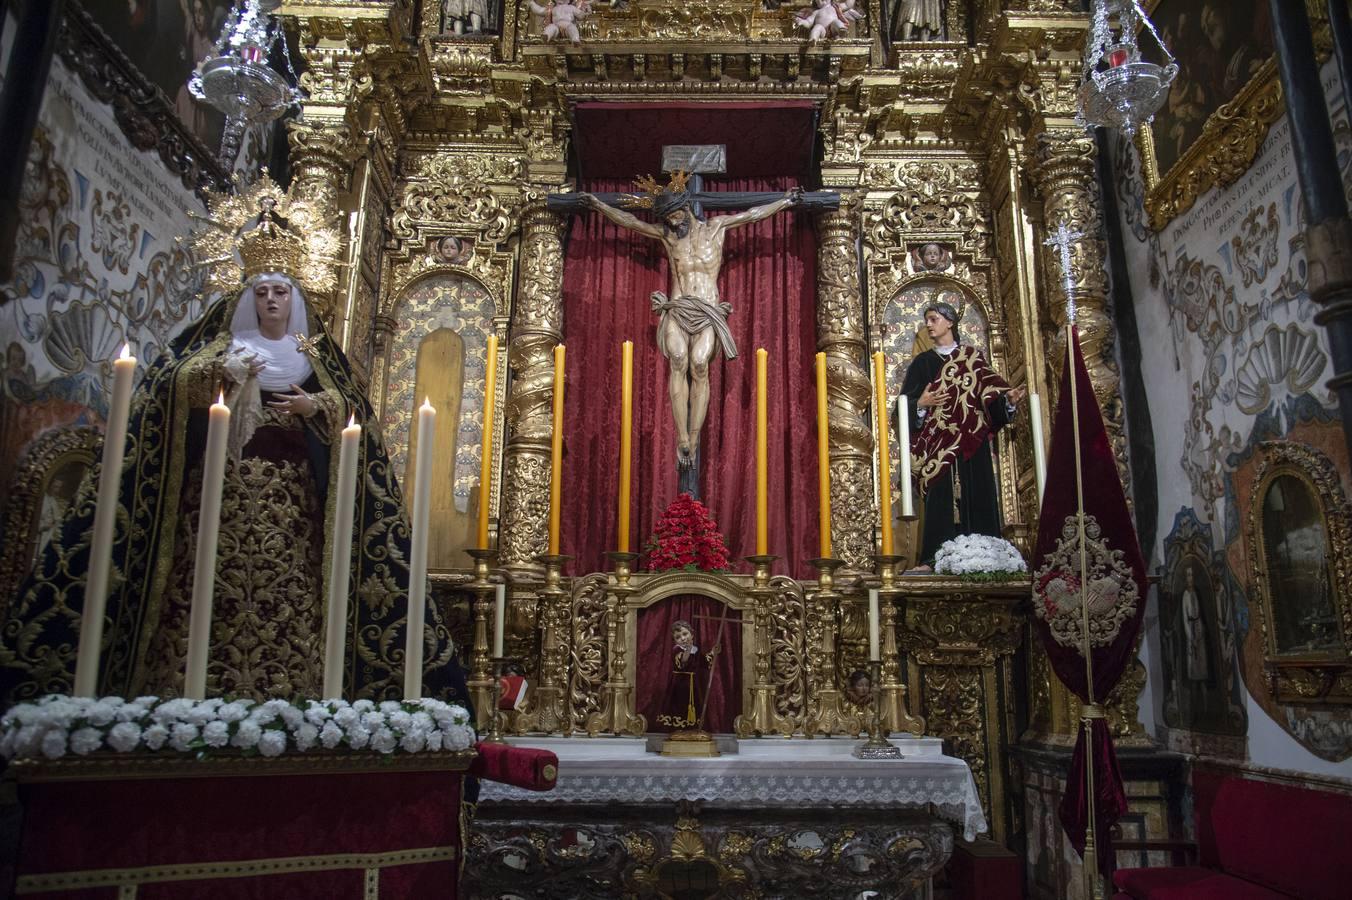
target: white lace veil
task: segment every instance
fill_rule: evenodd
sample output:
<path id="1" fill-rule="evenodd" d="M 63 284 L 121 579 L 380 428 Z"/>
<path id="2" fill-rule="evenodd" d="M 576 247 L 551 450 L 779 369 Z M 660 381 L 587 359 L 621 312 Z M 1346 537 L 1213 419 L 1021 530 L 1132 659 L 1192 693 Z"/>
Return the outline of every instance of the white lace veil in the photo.
<path id="1" fill-rule="evenodd" d="M 254 353 L 265 365 L 258 378 L 259 387 L 269 391 L 289 391 L 292 384 L 301 385 L 313 371 L 307 356 L 300 351 L 295 335 L 309 336 L 308 319 L 303 295 L 299 286 L 288 276 L 278 273 L 265 273 L 250 280 L 241 292 L 231 323 L 231 331 L 234 336 L 231 353 Z M 291 287 L 291 310 L 285 338 L 271 341 L 260 334 L 254 291 L 256 286 L 264 283 L 285 283 Z"/>

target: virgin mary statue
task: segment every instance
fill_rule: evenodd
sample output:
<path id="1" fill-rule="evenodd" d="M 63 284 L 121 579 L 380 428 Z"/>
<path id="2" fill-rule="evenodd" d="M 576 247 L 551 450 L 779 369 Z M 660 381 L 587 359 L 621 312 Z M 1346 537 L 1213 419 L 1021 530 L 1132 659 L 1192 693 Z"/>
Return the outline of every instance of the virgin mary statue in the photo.
<path id="1" fill-rule="evenodd" d="M 226 467 L 207 677 L 208 694 L 250 697 L 318 697 L 321 691 L 327 579 L 334 553 L 351 561 L 345 696 L 390 699 L 401 697 L 408 593 L 409 520 L 376 428 L 362 429 L 353 542 L 345 548 L 331 545 L 340 432 L 352 415 L 362 424 L 373 422 L 372 407 L 356 385 L 346 356 L 310 312 L 299 284 L 276 268 L 276 253 L 252 268 L 244 246 L 244 289 L 214 304 L 149 366 L 134 399 L 126 445 L 99 685 L 101 695 L 175 695 L 182 689 L 208 406 L 222 392 L 232 408 L 230 446 Z M 91 477 L 0 628 L 0 702 L 7 704 L 71 689 L 87 567 L 96 482 Z M 425 613 L 425 696 L 470 702 L 449 634 L 434 606 Z"/>

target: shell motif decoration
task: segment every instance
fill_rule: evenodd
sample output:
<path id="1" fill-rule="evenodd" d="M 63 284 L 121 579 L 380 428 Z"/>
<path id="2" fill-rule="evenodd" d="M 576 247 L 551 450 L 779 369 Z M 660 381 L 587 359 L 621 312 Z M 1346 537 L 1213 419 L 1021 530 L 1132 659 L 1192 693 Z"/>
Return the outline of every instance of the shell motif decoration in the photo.
<path id="1" fill-rule="evenodd" d="M 105 306 L 76 303 L 63 310 L 52 313 L 49 320 L 49 329 L 44 341 L 45 354 L 52 363 L 67 373 L 77 373 L 88 367 L 113 358 L 119 350 L 124 340 L 122 330 L 111 318 Z"/>
<path id="2" fill-rule="evenodd" d="M 1273 398 L 1274 387 L 1285 383 L 1290 393 L 1296 396 L 1304 393 L 1317 383 L 1327 363 L 1327 356 L 1319 346 L 1316 336 L 1293 323 L 1283 329 L 1274 324 L 1269 326 L 1258 341 L 1251 347 L 1247 358 L 1236 373 L 1236 402 L 1241 411 L 1252 416 L 1266 408 Z"/>

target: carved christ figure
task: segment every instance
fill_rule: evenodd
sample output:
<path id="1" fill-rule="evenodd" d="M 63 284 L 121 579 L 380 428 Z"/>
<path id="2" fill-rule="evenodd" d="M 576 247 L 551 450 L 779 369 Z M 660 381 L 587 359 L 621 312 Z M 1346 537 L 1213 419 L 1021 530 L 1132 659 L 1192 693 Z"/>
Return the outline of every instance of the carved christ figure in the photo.
<path id="1" fill-rule="evenodd" d="M 630 207 L 652 209 L 659 221 L 651 224 L 590 194 L 583 194 L 585 204 L 620 226 L 661 242 L 668 257 L 671 279 L 670 296 L 655 291 L 651 296 L 654 311 L 661 314 L 657 337 L 659 349 L 669 362 L 669 392 L 678 436 L 677 461 L 681 469 L 693 469 L 709 401 L 709 366 L 717 347 L 730 360 L 738 354 L 727 320 L 732 305 L 720 301 L 717 283 L 723 260 L 724 239 L 728 230 L 766 218 L 802 200 L 802 189 L 790 190 L 777 200 L 733 214 L 702 221 L 695 216 L 685 173 L 676 172 L 665 189 L 650 178 L 639 180 L 647 195 L 624 197 Z"/>

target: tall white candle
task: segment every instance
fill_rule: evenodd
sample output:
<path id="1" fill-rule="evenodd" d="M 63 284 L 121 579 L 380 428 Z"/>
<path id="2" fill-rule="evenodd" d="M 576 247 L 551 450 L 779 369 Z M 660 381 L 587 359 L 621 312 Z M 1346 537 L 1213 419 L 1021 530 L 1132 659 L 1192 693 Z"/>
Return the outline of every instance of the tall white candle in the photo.
<path id="1" fill-rule="evenodd" d="M 209 422 L 203 468 L 203 481 L 190 616 L 184 692 L 185 699 L 205 700 L 205 687 L 216 570 L 216 560 L 227 444 L 229 432 L 230 414 L 222 393 L 217 402 L 209 408 Z"/>
<path id="2" fill-rule="evenodd" d="M 96 692 L 113 544 L 133 378 L 137 362 L 124 343 L 119 359 L 114 361 L 113 389 L 105 434 L 91 547 L 88 579 L 82 616 L 74 686 L 75 696 L 94 697 Z"/>
<path id="3" fill-rule="evenodd" d="M 898 430 L 901 459 L 901 470 L 900 479 L 902 495 L 902 517 L 910 517 L 914 515 L 913 496 L 909 398 L 904 394 L 899 396 L 898 412 Z"/>
<path id="4" fill-rule="evenodd" d="M 329 582 L 322 698 L 327 699 L 341 699 L 345 666 L 348 602 L 351 567 L 351 550 L 359 451 L 362 429 L 355 421 L 355 413 L 341 435 Z"/>
<path id="5" fill-rule="evenodd" d="M 505 601 L 506 595 L 505 584 L 498 583 L 495 590 L 495 613 L 492 652 L 492 656 L 496 658 L 502 658 L 504 654 L 505 620 Z"/>
<path id="6" fill-rule="evenodd" d="M 412 518 L 412 531 L 409 570 L 409 585 L 405 663 L 404 697 L 409 700 L 421 697 L 426 593 L 428 537 L 430 510 L 431 466 L 434 453 L 436 412 L 427 398 L 418 411 L 417 451 Z"/>
<path id="7" fill-rule="evenodd" d="M 868 598 L 869 661 L 880 661 L 880 621 L 879 590 L 870 588 Z"/>
<path id="8" fill-rule="evenodd" d="M 1042 426 L 1042 411 L 1040 395 L 1032 392 L 1029 396 L 1029 407 L 1036 483 L 1039 505 L 1041 504 L 1045 488 L 1046 472 L 1046 456 Z"/>

